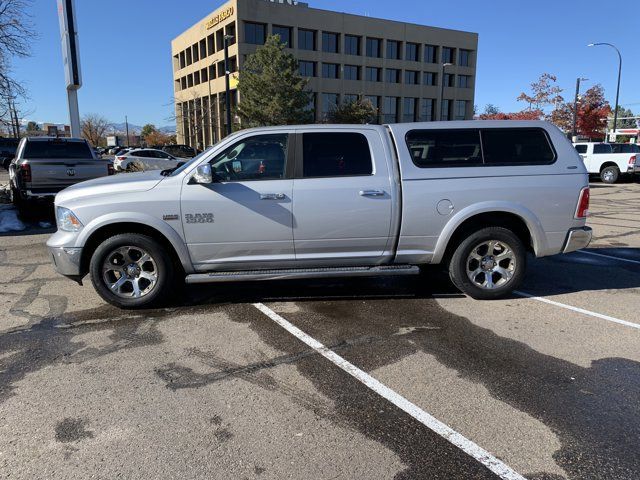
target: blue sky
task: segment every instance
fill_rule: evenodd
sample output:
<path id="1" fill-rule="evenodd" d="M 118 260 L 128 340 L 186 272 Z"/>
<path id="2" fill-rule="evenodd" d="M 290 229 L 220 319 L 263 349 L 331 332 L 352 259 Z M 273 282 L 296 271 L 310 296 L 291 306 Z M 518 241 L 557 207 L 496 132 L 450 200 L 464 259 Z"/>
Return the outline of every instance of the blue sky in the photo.
<path id="1" fill-rule="evenodd" d="M 480 33 L 475 103 L 481 111 L 488 102 L 497 105 L 504 111 L 520 110 L 525 106 L 514 99 L 543 72 L 555 73 L 566 98 L 573 98 L 576 76 L 588 77 L 586 88 L 596 83 L 603 84 L 609 101 L 613 104 L 617 71 L 617 55 L 608 47 L 586 48 L 589 42 L 609 42 L 617 45 L 624 58 L 620 103 L 640 114 L 640 45 L 638 41 L 640 14 L 632 8 L 612 7 L 601 1 L 587 0 L 540 0 L 527 2 L 515 0 L 466 0 L 430 2 L 423 0 L 396 0 L 392 2 L 375 0 L 307 0 L 314 7 Z M 170 124 L 172 89 L 170 40 L 215 9 L 223 1 L 181 0 L 111 0 L 107 2 L 92 0 L 76 0 L 83 81 L 79 95 L 80 113 L 100 113 L 113 122 L 122 122 L 126 114 L 134 124 L 154 123 L 159 126 Z M 15 60 L 14 75 L 24 83 L 30 94 L 26 109 L 34 112 L 28 117 L 38 121 L 67 122 L 67 112 L 56 6 L 56 0 L 34 0 L 31 14 L 39 36 L 33 41 L 31 58 Z"/>

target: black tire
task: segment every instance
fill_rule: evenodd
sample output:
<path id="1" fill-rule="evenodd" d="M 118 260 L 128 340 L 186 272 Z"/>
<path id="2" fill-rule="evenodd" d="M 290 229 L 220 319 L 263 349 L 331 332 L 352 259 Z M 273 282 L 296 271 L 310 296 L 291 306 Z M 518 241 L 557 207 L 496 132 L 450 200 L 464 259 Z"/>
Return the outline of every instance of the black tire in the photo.
<path id="1" fill-rule="evenodd" d="M 116 235 L 105 240 L 95 249 L 90 262 L 90 276 L 95 289 L 100 296 L 107 302 L 117 307 L 129 309 L 158 307 L 172 298 L 175 268 L 170 254 L 165 247 L 149 236 L 135 233 L 125 233 Z M 122 287 L 120 288 L 121 294 L 117 294 L 108 287 L 103 270 L 103 265 L 108 256 L 114 255 L 117 249 L 131 247 L 132 252 L 138 249 L 149 254 L 153 263 L 153 271 L 157 277 L 154 285 L 148 292 L 137 298 L 133 296 L 126 298 L 122 296 Z M 133 290 L 133 283 L 136 279 L 124 281 L 131 284 Z"/>
<path id="2" fill-rule="evenodd" d="M 26 199 L 23 199 L 18 189 L 17 190 L 12 184 L 10 187 L 10 201 L 18 211 L 19 214 L 23 214 L 26 213 L 28 203 Z"/>
<path id="3" fill-rule="evenodd" d="M 507 296 L 522 283 L 526 268 L 526 249 L 520 238 L 507 228 L 499 227 L 488 227 L 472 233 L 457 246 L 451 258 L 449 265 L 449 275 L 454 285 L 465 294 L 475 299 L 495 299 Z M 477 285 L 481 279 L 488 284 L 487 274 L 482 269 L 482 261 L 470 258 L 473 251 L 477 254 L 482 250 L 482 245 L 491 241 L 498 241 L 498 246 L 506 246 L 512 254 L 513 259 L 512 267 L 506 263 L 507 258 L 499 261 L 499 257 L 492 252 L 488 252 L 482 256 L 490 265 L 497 260 L 496 268 L 501 268 L 509 273 L 510 277 L 500 284 L 501 280 L 504 276 L 499 273 L 490 273 L 493 287 Z M 480 272 L 472 280 L 467 272 L 472 269 Z"/>
<path id="4" fill-rule="evenodd" d="M 603 183 L 612 184 L 616 183 L 620 176 L 620 171 L 617 166 L 608 166 L 603 169 L 600 173 L 600 178 Z"/>

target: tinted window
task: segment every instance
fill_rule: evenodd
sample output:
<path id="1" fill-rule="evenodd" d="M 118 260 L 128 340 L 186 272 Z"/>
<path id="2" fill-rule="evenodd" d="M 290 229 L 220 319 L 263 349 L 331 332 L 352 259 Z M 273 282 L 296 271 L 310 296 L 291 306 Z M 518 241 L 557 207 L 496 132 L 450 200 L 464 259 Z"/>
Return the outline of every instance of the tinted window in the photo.
<path id="1" fill-rule="evenodd" d="M 425 63 L 437 63 L 437 48 L 439 47 L 432 45 L 425 45 L 424 52 L 424 59 Z"/>
<path id="2" fill-rule="evenodd" d="M 640 147 L 636 144 L 611 144 L 612 149 L 614 153 L 640 153 Z"/>
<path id="3" fill-rule="evenodd" d="M 265 25 L 257 23 L 245 22 L 245 42 L 252 44 L 264 44 L 265 40 Z"/>
<path id="4" fill-rule="evenodd" d="M 351 55 L 360 55 L 360 37 L 355 36 L 351 35 L 345 35 L 345 48 L 344 53 Z"/>
<path id="5" fill-rule="evenodd" d="M 440 167 L 475 166 L 482 165 L 479 130 L 469 129 L 467 130 L 413 130 L 408 132 L 406 136 L 406 142 L 415 165 L 421 168 Z"/>
<path id="6" fill-rule="evenodd" d="M 315 31 L 310 30 L 298 29 L 298 48 L 306 50 L 315 50 Z"/>
<path id="7" fill-rule="evenodd" d="M 364 135 L 357 133 L 338 133 L 303 133 L 303 177 L 330 177 L 339 176 L 370 175 L 372 171 L 372 162 L 368 142 Z"/>
<path id="8" fill-rule="evenodd" d="M 366 43 L 366 53 L 368 57 L 380 57 L 380 48 L 381 40 L 374 38 L 367 38 Z"/>
<path id="9" fill-rule="evenodd" d="M 494 165 L 541 165 L 553 163 L 555 159 L 555 155 L 545 132 L 541 129 L 523 129 L 490 129 L 482 130 L 482 142 L 485 164 Z"/>
<path id="10" fill-rule="evenodd" d="M 223 151 L 210 161 L 213 171 L 223 181 L 267 180 L 284 178 L 288 137 L 287 133 L 255 136 L 242 140 Z"/>
<path id="11" fill-rule="evenodd" d="M 604 154 L 613 153 L 612 148 L 610 144 L 594 144 L 593 153 L 596 154 Z"/>
<path id="12" fill-rule="evenodd" d="M 575 148 L 578 153 L 582 154 L 586 154 L 587 152 L 587 145 L 576 145 Z"/>
<path id="13" fill-rule="evenodd" d="M 92 154 L 87 144 L 83 142 L 51 141 L 29 141 L 26 145 L 23 157 L 27 159 L 31 158 L 70 159 L 89 159 L 93 158 Z"/>
<path id="14" fill-rule="evenodd" d="M 315 76 L 315 62 L 307 61 L 300 61 L 299 64 L 299 69 L 300 75 L 310 77 Z"/>
<path id="15" fill-rule="evenodd" d="M 325 78 L 338 78 L 338 64 L 324 63 L 322 65 L 322 76 Z"/>
<path id="16" fill-rule="evenodd" d="M 287 47 L 291 47 L 291 27 L 279 26 L 274 25 L 272 28 L 273 35 L 279 35 L 281 43 L 284 43 Z"/>
<path id="17" fill-rule="evenodd" d="M 344 79 L 349 80 L 359 80 L 359 68 L 361 67 L 350 65 L 345 65 L 343 71 L 344 75 Z"/>
<path id="18" fill-rule="evenodd" d="M 338 34 L 329 32 L 322 32 L 322 50 L 325 52 L 338 53 Z"/>

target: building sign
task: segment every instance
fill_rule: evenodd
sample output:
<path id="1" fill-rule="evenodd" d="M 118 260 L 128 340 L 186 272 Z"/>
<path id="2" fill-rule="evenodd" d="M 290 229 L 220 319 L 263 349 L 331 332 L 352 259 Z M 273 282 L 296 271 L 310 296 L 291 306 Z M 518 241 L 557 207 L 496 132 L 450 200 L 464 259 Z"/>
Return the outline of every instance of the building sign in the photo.
<path id="1" fill-rule="evenodd" d="M 205 22 L 205 27 L 207 30 L 211 29 L 217 25 L 221 22 L 233 15 L 233 6 L 231 6 L 211 18 Z"/>

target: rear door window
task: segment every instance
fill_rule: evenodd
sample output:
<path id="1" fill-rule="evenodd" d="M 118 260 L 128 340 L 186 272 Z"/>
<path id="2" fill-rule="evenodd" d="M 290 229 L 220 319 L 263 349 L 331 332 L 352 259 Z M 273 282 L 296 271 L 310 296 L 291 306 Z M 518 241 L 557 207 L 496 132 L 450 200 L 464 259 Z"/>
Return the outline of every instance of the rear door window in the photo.
<path id="1" fill-rule="evenodd" d="M 90 149 L 86 143 L 82 142 L 52 141 L 28 141 L 26 144 L 23 157 L 27 159 L 92 159 L 93 157 Z"/>
<path id="2" fill-rule="evenodd" d="M 302 133 L 303 153 L 303 169 L 302 176 L 306 178 L 352 176 L 372 175 L 373 171 L 372 159 L 368 141 L 362 133 L 340 132 L 323 132 L 321 133 Z"/>
<path id="3" fill-rule="evenodd" d="M 427 130 L 412 130 L 407 133 L 406 140 L 414 164 L 421 168 L 477 166 L 483 165 L 479 130 L 475 129 L 446 130 L 433 129 Z"/>
<path id="4" fill-rule="evenodd" d="M 586 154 L 587 152 L 587 145 L 576 145 L 575 147 L 576 151 L 580 154 Z"/>
<path id="5" fill-rule="evenodd" d="M 521 128 L 517 129 L 485 129 L 481 130 L 484 163 L 488 165 L 546 165 L 555 162 L 555 154 L 544 130 L 537 128 Z"/>

